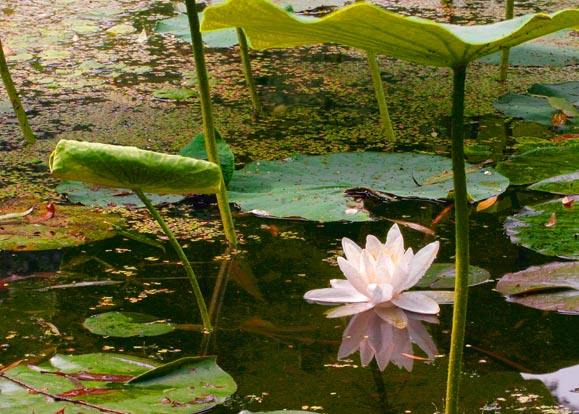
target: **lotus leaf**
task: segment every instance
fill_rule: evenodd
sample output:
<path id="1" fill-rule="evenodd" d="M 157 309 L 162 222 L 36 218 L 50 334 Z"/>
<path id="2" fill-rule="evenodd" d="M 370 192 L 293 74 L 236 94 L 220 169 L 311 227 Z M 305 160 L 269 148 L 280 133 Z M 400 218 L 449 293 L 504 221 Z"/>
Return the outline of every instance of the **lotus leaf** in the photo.
<path id="1" fill-rule="evenodd" d="M 234 155 L 229 146 L 221 136 L 218 131 L 215 131 L 215 135 L 217 148 L 225 184 L 228 184 L 231 180 L 234 170 Z M 196 136 L 180 151 L 179 155 L 204 160 L 208 160 L 205 143 L 205 133 L 201 133 Z"/>
<path id="2" fill-rule="evenodd" d="M 50 157 L 49 166 L 53 175 L 60 178 L 72 180 L 78 180 L 104 186 L 132 189 L 161 194 L 208 193 L 216 193 L 220 187 L 220 170 L 217 165 L 209 162 L 176 155 L 171 155 L 148 151 L 128 146 L 122 146 L 66 140 L 60 140 Z"/>
<path id="3" fill-rule="evenodd" d="M 509 59 L 509 64 L 513 66 L 564 66 L 575 65 L 579 63 L 579 46 L 574 35 L 574 31 L 568 30 L 563 30 L 541 38 L 515 47 L 510 50 Z M 480 61 L 485 63 L 498 64 L 500 61 L 501 52 L 483 57 Z"/>
<path id="4" fill-rule="evenodd" d="M 455 264 L 451 263 L 433 263 L 421 280 L 416 285 L 416 287 L 431 289 L 454 289 L 455 285 L 456 271 Z M 487 270 L 474 266 L 469 266 L 469 286 L 473 286 L 490 281 L 490 274 Z"/>
<path id="5" fill-rule="evenodd" d="M 177 16 L 162 20 L 158 22 L 155 28 L 155 31 L 161 33 L 168 33 L 189 43 L 192 43 L 191 33 L 189 25 L 188 17 L 186 13 L 182 13 Z M 238 39 L 237 34 L 235 29 L 231 29 L 213 33 L 203 33 L 202 37 L 205 44 L 211 48 L 228 48 L 238 44 Z M 202 13 L 199 13 L 199 19 L 202 20 Z"/>
<path id="6" fill-rule="evenodd" d="M 501 97 L 493 103 L 494 107 L 508 116 L 522 118 L 527 121 L 549 126 L 553 126 L 552 115 L 559 110 L 565 111 L 569 117 L 565 123 L 570 126 L 575 126 L 579 125 L 579 119 L 576 115 L 577 110 L 572 105 L 579 105 L 579 81 L 556 84 L 535 84 L 529 88 L 528 93 L 533 96 L 514 94 L 511 93 Z"/>
<path id="7" fill-rule="evenodd" d="M 155 317 L 143 314 L 131 312 L 107 312 L 87 318 L 82 325 L 91 332 L 95 334 L 105 336 L 122 337 L 124 338 L 136 336 L 157 336 L 172 332 L 174 328 L 173 324 Z"/>
<path id="8" fill-rule="evenodd" d="M 579 313 L 579 262 L 571 262 L 567 263 L 551 263 L 540 266 L 535 266 L 519 272 L 507 274 L 500 279 L 496 288 L 502 294 L 508 296 L 510 301 L 538 309 L 556 311 L 566 313 Z"/>
<path id="9" fill-rule="evenodd" d="M 579 9 L 564 10 L 557 13 L 528 15 L 484 26 L 462 26 L 439 23 L 422 18 L 402 16 L 365 2 L 358 2 L 330 14 L 316 21 L 305 22 L 293 17 L 286 11 L 265 0 L 231 0 L 224 4 L 209 7 L 205 10 L 201 30 L 210 31 L 239 27 L 243 29 L 254 49 L 281 48 L 335 42 L 374 53 L 386 55 L 424 65 L 447 67 L 460 67 L 482 57 L 568 27 L 575 26 L 579 20 Z"/>
<path id="10" fill-rule="evenodd" d="M 497 171 L 508 178 L 512 184 L 519 185 L 529 184 L 561 175 L 577 172 L 579 168 L 579 146 L 575 145 L 555 147 L 547 147 L 539 148 L 511 158 L 497 165 Z"/>
<path id="11" fill-rule="evenodd" d="M 430 199 L 444 199 L 451 196 L 453 186 L 451 160 L 444 157 L 404 153 L 342 153 L 318 156 L 298 156 L 281 161 L 260 161 L 249 164 L 242 170 L 236 171 L 229 187 L 230 200 L 240 205 L 243 210 L 274 217 L 297 217 L 320 221 L 358 221 L 369 220 L 368 214 L 357 201 L 347 195 L 348 190 L 356 190 L 380 196 L 391 194 L 402 197 Z M 470 165 L 468 177 L 468 190 L 473 200 L 482 200 L 503 192 L 508 187 L 508 180 L 490 169 Z"/>
<path id="12" fill-rule="evenodd" d="M 236 384 L 230 376 L 219 368 L 214 357 L 185 358 L 163 365 L 149 359 L 133 357 L 121 354 L 102 354 L 98 353 L 74 356 L 56 355 L 36 368 L 21 365 L 9 370 L 3 374 L 36 389 L 54 395 L 65 393 L 72 400 L 82 400 L 110 411 L 154 414 L 179 413 L 187 414 L 201 412 L 225 401 L 236 389 Z M 86 414 L 95 414 L 103 411 L 91 407 L 76 405 L 68 401 L 49 399 L 44 395 L 31 392 L 0 376 L 0 410 L 16 414 L 33 413 L 42 414 L 53 414 L 57 412 L 80 411 Z M 82 383 L 82 389 L 74 385 L 77 381 Z M 69 377 L 77 378 L 71 382 Z"/>
<path id="13" fill-rule="evenodd" d="M 89 206 L 109 207 L 122 206 L 128 208 L 138 206 L 143 206 L 143 203 L 135 193 L 131 191 L 124 191 L 117 188 L 107 187 L 75 181 L 63 180 L 55 189 L 61 194 L 65 194 L 69 201 L 73 203 L 78 203 Z M 147 193 L 147 197 L 156 205 L 164 203 L 175 203 L 184 199 L 184 195 L 159 195 Z"/>
<path id="14" fill-rule="evenodd" d="M 525 207 L 517 214 L 506 219 L 504 226 L 512 242 L 546 255 L 572 259 L 579 259 L 579 230 L 577 224 L 579 220 L 579 209 L 565 206 L 561 200 L 553 200 L 530 207 Z M 571 199 L 578 200 L 579 196 L 572 196 Z"/>

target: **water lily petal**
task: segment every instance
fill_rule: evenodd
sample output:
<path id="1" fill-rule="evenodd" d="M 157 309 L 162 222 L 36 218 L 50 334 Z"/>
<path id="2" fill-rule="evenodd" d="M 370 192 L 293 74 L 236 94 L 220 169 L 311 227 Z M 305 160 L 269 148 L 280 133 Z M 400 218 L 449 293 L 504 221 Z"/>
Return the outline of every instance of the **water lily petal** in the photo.
<path id="1" fill-rule="evenodd" d="M 373 311 L 371 310 L 354 315 L 348 324 L 344 332 L 342 341 L 338 353 L 338 359 L 341 359 L 355 352 L 360 348 L 360 344 L 363 340 L 368 330 L 368 324 L 371 319 L 375 317 Z"/>
<path id="2" fill-rule="evenodd" d="M 387 283 L 392 284 L 393 276 L 396 271 L 396 266 L 390 254 L 383 249 L 379 254 L 376 261 L 375 270 L 376 279 L 377 283 Z"/>
<path id="3" fill-rule="evenodd" d="M 376 323 L 380 325 L 380 335 L 381 339 L 379 339 L 378 343 L 373 345 L 375 350 L 375 358 L 379 368 L 383 372 L 387 366 L 392 358 L 392 354 L 396 351 L 393 339 L 394 331 L 400 331 L 397 329 L 392 327 L 389 323 L 385 323 L 381 318 L 377 317 L 375 319 Z"/>
<path id="4" fill-rule="evenodd" d="M 342 257 L 338 257 L 337 260 L 339 267 L 353 287 L 358 291 L 363 294 L 367 294 L 367 289 L 368 281 L 366 275 L 359 271 L 351 262 L 347 260 Z"/>
<path id="5" fill-rule="evenodd" d="M 427 314 L 437 314 L 440 310 L 438 303 L 431 298 L 418 292 L 403 292 L 391 301 L 395 305 L 405 310 L 418 313 Z"/>
<path id="6" fill-rule="evenodd" d="M 409 318 L 407 329 L 412 342 L 416 343 L 427 355 L 431 360 L 437 353 L 437 348 L 432 338 L 428 332 L 425 327 L 421 322 L 417 320 L 413 320 Z"/>
<path id="7" fill-rule="evenodd" d="M 394 224 L 388 232 L 386 242 L 384 246 L 386 249 L 390 251 L 394 258 L 401 257 L 404 252 L 404 241 L 398 225 Z"/>
<path id="8" fill-rule="evenodd" d="M 377 257 L 380 252 L 383 248 L 384 247 L 382 243 L 376 236 L 372 235 L 367 235 L 366 240 L 365 249 L 367 250 L 376 257 Z"/>
<path id="9" fill-rule="evenodd" d="M 401 286 L 401 290 L 406 290 L 415 285 L 424 275 L 436 257 L 439 249 L 439 242 L 437 241 L 427 245 L 414 255 L 410 264 L 409 273 L 405 281 Z"/>
<path id="10" fill-rule="evenodd" d="M 401 309 L 395 306 L 377 306 L 375 309 L 376 314 L 383 320 L 387 322 L 397 329 L 402 329 L 406 327 L 408 320 L 405 312 Z"/>
<path id="11" fill-rule="evenodd" d="M 342 246 L 347 260 L 353 262 L 356 266 L 359 262 L 360 255 L 363 249 L 356 244 L 356 243 L 349 239 L 344 237 L 342 240 Z"/>
<path id="12" fill-rule="evenodd" d="M 363 250 L 360 257 L 360 274 L 365 275 L 366 283 L 368 284 L 377 282 L 376 277 L 375 269 L 376 265 L 376 262 L 373 256 L 367 250 Z"/>
<path id="13" fill-rule="evenodd" d="M 370 300 L 374 303 L 377 304 L 388 302 L 392 299 L 393 293 L 393 289 L 392 285 L 388 284 L 374 284 L 368 284 L 368 292 Z"/>
<path id="14" fill-rule="evenodd" d="M 368 298 L 355 290 L 356 289 L 330 288 L 319 289 L 311 290 L 305 293 L 304 298 L 306 300 L 318 303 L 328 303 L 333 304 L 338 303 L 363 302 L 367 302 Z"/>
<path id="15" fill-rule="evenodd" d="M 334 318 L 338 317 L 354 315 L 365 311 L 371 309 L 375 305 L 370 302 L 365 303 L 357 303 L 347 304 L 333 309 L 328 312 L 326 316 L 329 318 Z"/>

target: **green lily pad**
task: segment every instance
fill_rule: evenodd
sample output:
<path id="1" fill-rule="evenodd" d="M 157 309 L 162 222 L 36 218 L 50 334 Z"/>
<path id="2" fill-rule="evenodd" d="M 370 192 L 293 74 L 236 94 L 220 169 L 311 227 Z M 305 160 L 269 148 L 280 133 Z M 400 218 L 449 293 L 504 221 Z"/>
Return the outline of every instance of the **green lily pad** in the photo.
<path id="1" fill-rule="evenodd" d="M 559 110 L 567 108 L 567 112 L 571 112 L 566 122 L 568 126 L 579 126 L 579 117 L 573 117 L 573 109 L 572 105 L 579 105 L 579 82 L 574 82 L 567 82 L 560 84 L 535 84 L 527 91 L 533 96 L 514 94 L 510 93 L 497 99 L 493 104 L 496 109 L 508 116 L 520 118 L 530 122 L 535 122 L 544 125 L 552 126 L 553 124 L 551 116 Z M 559 100 L 552 100 L 556 98 Z"/>
<path id="2" fill-rule="evenodd" d="M 120 190 L 116 188 L 85 183 L 67 180 L 63 180 L 56 188 L 57 192 L 61 194 L 65 194 L 69 201 L 73 203 L 79 203 L 88 206 L 111 207 L 119 206 L 130 207 L 144 207 L 143 203 L 135 193 L 131 191 Z M 165 203 L 177 203 L 185 198 L 181 195 L 159 195 L 150 193 L 146 193 L 147 197 L 151 200 L 154 205 Z"/>
<path id="3" fill-rule="evenodd" d="M 434 262 L 423 277 L 416 286 L 421 288 L 432 289 L 454 289 L 455 285 L 456 273 L 455 264 L 451 263 L 435 263 Z M 485 283 L 490 281 L 490 274 L 487 270 L 474 266 L 469 266 L 469 286 L 474 286 L 480 284 Z"/>
<path id="4" fill-rule="evenodd" d="M 511 158 L 497 165 L 496 170 L 510 180 L 513 185 L 522 185 L 534 183 L 543 180 L 560 175 L 573 173 L 579 171 L 579 146 L 575 145 L 539 148 Z"/>
<path id="5" fill-rule="evenodd" d="M 44 205 L 37 200 L 22 199 L 3 205 L 0 209 L 0 216 L 26 211 L 31 207 L 35 206 L 35 212 L 27 216 L 4 219 L 0 219 L 0 250 L 49 250 L 81 245 L 115 236 L 116 232 L 112 229 L 112 225 L 120 225 L 122 220 L 119 216 L 102 213 L 85 207 L 77 206 L 54 205 L 54 216 L 46 219 L 48 213 Z"/>
<path id="6" fill-rule="evenodd" d="M 522 271 L 505 275 L 498 282 L 496 288 L 501 294 L 508 296 L 510 301 L 534 308 L 565 313 L 579 313 L 579 262 L 572 262 L 568 263 L 553 263 L 532 267 Z"/>
<path id="7" fill-rule="evenodd" d="M 552 34 L 515 47 L 510 49 L 509 58 L 509 64 L 513 66 L 524 66 L 528 67 L 543 66 L 567 66 L 579 64 L 579 46 L 577 43 L 575 32 L 570 30 L 563 30 Z M 484 63 L 499 64 L 501 55 L 500 51 L 479 60 Z"/>
<path id="8" fill-rule="evenodd" d="M 219 191 L 221 184 L 221 174 L 219 166 L 210 162 L 177 155 L 171 155 L 139 149 L 135 147 L 114 145 L 66 140 L 60 140 L 50 157 L 49 164 L 52 175 L 59 178 L 71 180 L 79 180 L 99 185 L 136 190 L 160 194 L 176 194 L 197 193 L 210 194 Z"/>
<path id="9" fill-rule="evenodd" d="M 347 192 L 354 189 L 359 190 L 363 189 L 378 196 L 391 194 L 402 197 L 429 199 L 445 199 L 451 197 L 453 185 L 450 159 L 438 156 L 403 153 L 342 153 L 319 156 L 297 156 L 281 161 L 257 161 L 236 172 L 228 188 L 231 201 L 240 205 L 243 210 L 274 217 L 295 217 L 319 221 L 362 221 L 370 219 L 369 214 Z M 501 193 L 508 187 L 508 180 L 490 169 L 477 166 L 467 166 L 468 192 L 474 200 L 482 200 Z"/>
<path id="10" fill-rule="evenodd" d="M 205 9 L 201 29 L 207 31 L 241 27 L 253 48 L 259 49 L 292 47 L 326 43 L 337 43 L 379 54 L 383 54 L 420 64 L 445 67 L 458 67 L 493 53 L 566 28 L 576 26 L 579 19 L 579 10 L 570 9 L 549 15 L 545 14 L 528 15 L 484 26 L 462 26 L 439 23 L 430 20 L 403 16 L 366 2 L 358 2 L 327 15 L 317 21 L 302 21 L 266 0 L 232 0 L 220 5 L 211 6 Z"/>
<path id="11" fill-rule="evenodd" d="M 168 33 L 189 43 L 192 43 L 191 35 L 187 13 L 182 13 L 177 16 L 162 20 L 158 22 L 154 30 L 159 33 Z M 212 33 L 203 33 L 202 36 L 203 40 L 207 47 L 214 48 L 228 48 L 234 46 L 238 43 L 238 37 L 235 29 L 231 29 Z M 203 13 L 199 13 L 199 20 L 201 21 Z"/>
<path id="12" fill-rule="evenodd" d="M 225 184 L 228 184 L 232 179 L 234 171 L 234 155 L 229 146 L 222 137 L 219 132 L 215 131 L 216 142 L 220 163 Z M 180 151 L 179 155 L 186 157 L 189 157 L 202 160 L 208 160 L 205 144 L 205 137 L 204 132 L 196 136 L 184 147 Z"/>
<path id="13" fill-rule="evenodd" d="M 579 229 L 577 225 L 579 221 L 579 208 L 565 207 L 561 200 L 553 200 L 530 207 L 526 207 L 520 212 L 514 216 L 508 217 L 504 226 L 512 242 L 520 245 L 545 255 L 573 259 L 579 259 Z M 570 199 L 579 200 L 579 196 L 571 196 Z M 555 215 L 555 224 L 551 225 L 553 214 Z"/>
<path id="14" fill-rule="evenodd" d="M 171 332 L 175 329 L 173 325 L 165 320 L 160 320 L 156 317 L 144 314 L 131 312 L 108 312 L 96 315 L 87 318 L 82 325 L 91 332 L 98 335 L 126 338 L 136 336 L 156 336 L 165 334 Z"/>
<path id="15" fill-rule="evenodd" d="M 579 171 L 574 173 L 561 175 L 544 180 L 534 184 L 529 187 L 532 190 L 548 192 L 558 194 L 579 194 Z"/>
<path id="16" fill-rule="evenodd" d="M 55 396 L 60 395 L 71 400 L 83 401 L 89 404 L 118 412 L 145 413 L 152 414 L 181 413 L 185 414 L 201 412 L 222 403 L 236 391 L 236 385 L 232 378 L 217 365 L 214 357 L 185 358 L 163 365 L 149 359 L 132 357 L 120 354 L 107 354 L 98 353 L 75 356 L 57 355 L 37 367 L 20 365 L 2 374 L 29 386 Z M 1 410 L 16 414 L 33 413 L 42 414 L 52 414 L 56 412 L 81 411 L 86 414 L 96 414 L 104 411 L 93 407 L 79 405 L 69 401 L 49 399 L 40 393 L 33 393 L 9 380 L 0 377 L 0 391 L 2 395 Z M 75 386 L 71 377 L 82 384 Z"/>

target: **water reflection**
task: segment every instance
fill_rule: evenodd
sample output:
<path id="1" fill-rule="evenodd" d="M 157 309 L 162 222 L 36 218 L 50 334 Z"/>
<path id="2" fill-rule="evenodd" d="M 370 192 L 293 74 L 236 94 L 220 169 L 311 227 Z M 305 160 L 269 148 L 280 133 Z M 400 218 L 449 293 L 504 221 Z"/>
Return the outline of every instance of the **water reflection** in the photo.
<path id="1" fill-rule="evenodd" d="M 381 372 L 385 369 L 390 362 L 411 372 L 414 360 L 413 343 L 417 344 L 427 355 L 426 359 L 433 359 L 437 352 L 437 347 L 422 322 L 438 323 L 438 319 L 435 315 L 421 314 L 400 309 L 404 316 L 405 322 L 393 324 L 392 320 L 388 321 L 381 318 L 374 308 L 370 310 L 354 315 L 345 330 L 337 358 L 342 359 L 359 350 L 362 365 L 369 365 L 374 357 Z"/>
<path id="2" fill-rule="evenodd" d="M 531 374 L 521 373 L 522 377 L 527 380 L 538 380 L 542 381 L 558 403 L 571 410 L 579 410 L 579 365 L 564 368 L 554 372 L 545 374 Z"/>

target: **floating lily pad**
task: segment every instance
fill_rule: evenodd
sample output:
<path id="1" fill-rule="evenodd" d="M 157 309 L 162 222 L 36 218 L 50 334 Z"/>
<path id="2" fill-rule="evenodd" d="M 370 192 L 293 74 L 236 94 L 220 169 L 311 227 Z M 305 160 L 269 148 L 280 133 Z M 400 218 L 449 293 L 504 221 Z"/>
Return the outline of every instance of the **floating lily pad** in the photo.
<path id="1" fill-rule="evenodd" d="M 229 146 L 217 131 L 215 132 L 217 148 L 224 181 L 227 185 L 231 181 L 234 170 L 234 155 Z M 179 155 L 203 160 L 208 160 L 205 144 L 205 137 L 204 132 L 196 136 L 180 151 Z"/>
<path id="2" fill-rule="evenodd" d="M 567 66 L 579 64 L 579 47 L 576 36 L 574 31 L 568 30 L 563 30 L 552 34 L 518 46 L 510 49 L 509 60 L 509 64 L 513 66 Z M 499 64 L 501 53 L 494 53 L 479 60 L 484 63 Z"/>
<path id="3" fill-rule="evenodd" d="M 431 289 L 454 289 L 455 285 L 456 273 L 455 264 L 451 263 L 433 263 L 422 279 L 418 282 L 417 287 Z M 485 283 L 490 281 L 490 274 L 487 270 L 474 266 L 469 266 L 469 286 L 474 286 L 480 284 Z"/>
<path id="4" fill-rule="evenodd" d="M 544 180 L 534 184 L 529 187 L 532 190 L 548 192 L 558 194 L 579 194 L 579 171 L 574 173 L 561 175 Z"/>
<path id="5" fill-rule="evenodd" d="M 343 153 L 318 156 L 298 156 L 281 161 L 257 161 L 236 172 L 228 188 L 231 201 L 240 205 L 243 210 L 274 217 L 290 217 L 321 221 L 363 221 L 371 218 L 346 192 L 353 189 L 366 189 L 377 195 L 391 194 L 402 197 L 429 199 L 446 199 L 452 196 L 453 185 L 450 159 L 438 156 L 402 153 L 366 153 Z M 509 181 L 491 169 L 478 166 L 467 166 L 468 192 L 474 200 L 482 200 L 501 193 L 507 188 Z"/>
<path id="6" fill-rule="evenodd" d="M 498 163 L 496 170 L 510 180 L 512 184 L 519 185 L 529 184 L 560 175 L 573 173 L 579 171 L 579 146 L 575 145 L 558 147 L 549 147 L 539 148 L 511 158 L 505 162 Z"/>
<path id="7" fill-rule="evenodd" d="M 550 85 L 534 84 L 528 91 L 531 95 L 508 94 L 500 98 L 492 104 L 496 109 L 508 116 L 520 118 L 530 122 L 535 122 L 544 125 L 553 126 L 552 115 L 560 109 L 560 104 L 554 104 L 547 98 L 557 98 L 564 99 L 570 105 L 579 105 L 579 82 L 566 82 L 566 83 Z M 579 126 L 579 117 L 568 117 L 566 123 L 569 126 Z"/>
<path id="8" fill-rule="evenodd" d="M 579 313 L 579 262 L 571 262 L 569 263 L 552 263 L 545 265 L 532 267 L 522 271 L 505 275 L 498 282 L 496 288 L 501 294 L 508 296 L 510 301 L 534 308 L 565 313 Z"/>
<path id="9" fill-rule="evenodd" d="M 82 325 L 91 332 L 98 335 L 126 338 L 136 336 L 156 336 L 165 334 L 171 332 L 175 329 L 173 325 L 167 321 L 145 314 L 130 312 L 107 312 L 87 318 Z"/>
<path id="10" fill-rule="evenodd" d="M 232 378 L 217 365 L 214 357 L 185 358 L 163 365 L 149 359 L 132 357 L 120 354 L 106 354 L 99 353 L 75 356 L 57 355 L 37 367 L 20 365 L 3 374 L 34 388 L 55 396 L 60 395 L 71 400 L 80 400 L 104 408 L 108 411 L 156 414 L 173 413 L 195 413 L 205 411 L 214 406 L 223 402 L 236 391 L 236 385 Z M 45 414 L 59 412 L 77 411 L 82 407 L 68 401 L 50 399 L 39 393 L 34 393 L 4 378 L 0 378 L 1 406 L 3 410 L 15 414 L 21 414 L 33 412 Z M 81 411 L 86 414 L 96 414 L 105 411 L 83 405 Z"/>
<path id="11" fill-rule="evenodd" d="M 47 214 L 45 204 L 37 200 L 21 199 L 3 205 L 0 209 L 0 216 L 26 211 L 31 207 L 35 208 L 34 212 L 27 216 L 0 220 L 0 250 L 48 250 L 80 245 L 115 236 L 116 232 L 112 230 L 112 225 L 121 225 L 122 219 L 115 215 L 105 214 L 85 207 L 77 206 L 54 205 L 54 214 L 51 218 L 45 219 Z"/>
<path id="12" fill-rule="evenodd" d="M 61 194 L 65 194 L 70 202 L 75 203 L 79 203 L 88 206 L 111 207 L 119 206 L 130 207 L 144 207 L 143 203 L 136 194 L 132 191 L 80 182 L 67 180 L 63 180 L 55 189 Z M 162 195 L 146 193 L 147 197 L 156 205 L 164 203 L 177 203 L 185 198 L 181 195 Z"/>
<path id="13" fill-rule="evenodd" d="M 159 33 L 168 33 L 189 43 L 192 43 L 191 34 L 187 14 L 182 13 L 177 16 L 162 20 L 158 22 L 154 30 Z M 216 48 L 228 48 L 238 44 L 238 39 L 237 34 L 235 29 L 230 29 L 217 32 L 207 33 L 202 33 L 203 40 L 207 47 Z M 201 21 L 203 13 L 199 13 L 199 20 Z"/>
<path id="14" fill-rule="evenodd" d="M 512 242 L 520 245 L 545 255 L 573 259 L 579 259 L 579 216 L 579 208 L 573 207 L 565 207 L 560 199 L 539 204 L 532 207 L 526 207 L 520 212 L 514 216 L 508 217 L 504 226 Z M 569 198 L 578 201 L 579 196 L 573 196 Z M 556 221 L 552 224 L 553 213 Z"/>

